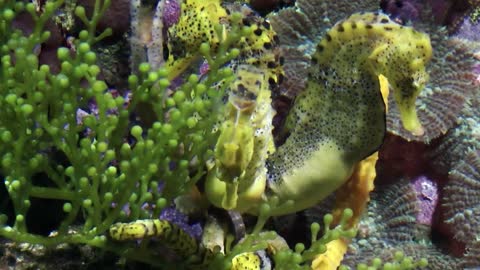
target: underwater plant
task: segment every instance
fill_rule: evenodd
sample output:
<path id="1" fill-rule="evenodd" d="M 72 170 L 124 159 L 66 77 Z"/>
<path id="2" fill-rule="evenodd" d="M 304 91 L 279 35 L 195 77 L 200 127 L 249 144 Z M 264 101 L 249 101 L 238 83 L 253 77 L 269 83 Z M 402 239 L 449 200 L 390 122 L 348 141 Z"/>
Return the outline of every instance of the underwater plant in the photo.
<path id="1" fill-rule="evenodd" d="M 49 1 L 39 8 L 32 3 L 9 1 L 1 1 L 2 70 L 1 74 L 1 138 L 0 155 L 2 159 L 0 172 L 8 195 L 2 195 L 2 205 L 11 203 L 13 209 L 9 211 L 2 209 L 0 235 L 17 241 L 50 246 L 62 243 L 82 243 L 108 249 L 105 233 L 114 222 L 127 218 L 134 219 L 158 216 L 163 207 L 195 184 L 203 174 L 201 167 L 212 154 L 211 147 L 217 141 L 213 126 L 217 123 L 224 89 L 232 77 L 232 71 L 221 66 L 239 54 L 229 46 L 239 38 L 242 29 L 234 28 L 231 32 L 237 34 L 225 39 L 213 55 L 207 44 L 201 49 L 209 64 L 209 76 L 200 82 L 198 76 L 193 75 L 171 96 L 163 98 L 170 82 L 167 78 L 170 72 L 167 68 L 152 70 L 148 63 L 139 65 L 139 74 L 128 76 L 129 95 L 116 95 L 100 77 L 100 71 L 92 47 L 111 33 L 108 29 L 97 35 L 95 27 L 111 1 L 96 0 L 93 15 L 88 18 L 82 5 L 75 8 L 75 14 L 87 28 L 78 33 L 72 48 L 60 47 L 56 53 L 62 65 L 58 73 L 53 73 L 48 65 L 40 65 L 34 50 L 49 38 L 49 32 L 43 28 L 64 1 Z M 55 225 L 49 238 L 29 231 L 32 201 L 37 203 L 54 201 L 61 204 L 64 213 L 59 224 Z M 141 104 L 150 104 L 157 119 L 149 128 L 130 119 Z M 16 17 L 24 13 L 28 14 L 36 24 L 31 34 L 12 27 Z M 72 226 L 81 218 L 81 225 L 72 231 Z M 146 210 L 146 204 L 155 206 Z M 128 204 L 128 214 L 123 208 Z"/>

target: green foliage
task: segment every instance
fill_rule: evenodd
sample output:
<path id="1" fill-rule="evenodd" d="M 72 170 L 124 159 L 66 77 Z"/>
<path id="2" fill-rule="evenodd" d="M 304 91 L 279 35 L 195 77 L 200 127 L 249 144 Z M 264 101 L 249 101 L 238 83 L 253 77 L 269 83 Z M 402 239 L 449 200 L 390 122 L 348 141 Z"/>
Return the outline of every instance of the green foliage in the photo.
<path id="1" fill-rule="evenodd" d="M 2 0 L 0 4 L 0 57 L 1 61 L 0 78 L 0 171 L 15 213 L 15 220 L 7 220 L 5 213 L 0 213 L 0 235 L 21 242 L 49 245 L 61 243 L 82 243 L 109 248 L 104 234 L 113 223 L 126 218 L 125 205 L 129 207 L 128 220 L 157 216 L 163 207 L 179 195 L 185 193 L 204 174 L 203 164 L 211 157 L 217 134 L 213 132 L 214 126 L 220 119 L 225 88 L 234 77 L 231 70 L 222 66 L 238 55 L 238 50 L 229 48 L 240 37 L 241 29 L 235 28 L 216 51 L 212 52 L 208 44 L 203 44 L 200 50 L 209 63 L 209 75 L 201 81 L 193 74 L 171 95 L 167 95 L 169 69 L 152 70 L 147 62 L 139 66 L 139 75 L 131 75 L 128 80 L 132 95 L 127 107 L 125 97 L 112 95 L 106 83 L 99 78 L 100 69 L 96 62 L 96 54 L 91 49 L 96 42 L 111 34 L 110 28 L 97 35 L 96 26 L 111 0 L 96 0 L 92 17 L 88 18 L 83 7 L 78 6 L 74 12 L 86 27 L 74 40 L 75 53 L 71 48 L 59 48 L 57 52 L 61 70 L 55 74 L 48 65 L 40 65 L 34 49 L 49 38 L 50 34 L 44 26 L 64 1 L 48 1 L 40 14 L 33 3 Z M 62 201 L 65 217 L 57 229 L 54 237 L 45 237 L 31 233 L 25 222 L 33 198 Z M 129 119 L 140 105 L 153 108 L 155 122 L 149 127 L 133 123 Z M 34 18 L 35 25 L 32 34 L 26 34 L 12 27 L 12 21 L 24 10 Z M 93 99 L 96 103 L 99 113 L 87 115 L 79 122 L 77 113 L 78 108 L 86 108 Z M 37 185 L 32 179 L 38 174 L 47 175 L 49 185 Z M 84 221 L 74 234 L 70 230 L 79 217 Z M 63 157 L 61 162 L 54 160 L 53 155 L 60 153 Z M 148 211 L 141 207 L 146 204 L 153 206 Z M 126 138 L 132 138 L 133 143 L 126 142 Z"/>
<path id="2" fill-rule="evenodd" d="M 357 265 L 356 268 L 358 270 L 375 270 L 379 269 L 388 270 L 406 270 L 424 268 L 429 264 L 425 258 L 415 261 L 412 257 L 406 256 L 401 251 L 397 251 L 393 256 L 392 262 L 384 262 L 378 258 L 375 259 L 369 264 L 362 263 Z M 351 269 L 346 266 L 342 266 L 338 269 L 342 270 L 346 270 Z"/>
<path id="3" fill-rule="evenodd" d="M 330 214 L 325 215 L 323 219 L 324 229 L 322 236 L 318 239 L 318 234 L 320 231 L 320 225 L 317 223 L 311 223 L 311 244 L 309 248 L 305 248 L 304 244 L 300 243 L 296 244 L 294 250 L 289 250 L 281 251 L 275 255 L 274 259 L 275 263 L 278 267 L 275 269 L 299 269 L 310 269 L 311 264 L 317 255 L 325 253 L 327 251 L 326 244 L 332 241 L 342 238 L 348 239 L 353 238 L 356 234 L 356 229 L 349 228 L 348 224 L 353 215 L 353 213 L 351 209 L 345 209 L 339 224 L 333 228 L 330 228 L 334 217 Z"/>

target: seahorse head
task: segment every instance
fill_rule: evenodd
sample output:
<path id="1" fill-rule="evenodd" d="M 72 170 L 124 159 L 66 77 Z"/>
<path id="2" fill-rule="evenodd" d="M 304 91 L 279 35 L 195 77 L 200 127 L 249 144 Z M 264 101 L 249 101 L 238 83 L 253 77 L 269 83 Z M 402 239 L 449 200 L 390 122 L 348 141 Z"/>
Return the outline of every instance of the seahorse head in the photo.
<path id="1" fill-rule="evenodd" d="M 375 22 L 367 25 L 373 31 L 377 31 L 382 32 L 382 40 L 369 56 L 369 62 L 374 72 L 378 75 L 383 75 L 388 78 L 389 84 L 393 90 L 393 94 L 401 115 L 401 119 L 404 127 L 415 135 L 419 135 L 423 134 L 423 129 L 416 114 L 415 101 L 420 92 L 425 86 L 429 78 L 426 67 L 432 56 L 432 48 L 430 42 L 429 36 L 410 27 L 400 25 L 392 21 L 385 15 L 378 15 Z"/>

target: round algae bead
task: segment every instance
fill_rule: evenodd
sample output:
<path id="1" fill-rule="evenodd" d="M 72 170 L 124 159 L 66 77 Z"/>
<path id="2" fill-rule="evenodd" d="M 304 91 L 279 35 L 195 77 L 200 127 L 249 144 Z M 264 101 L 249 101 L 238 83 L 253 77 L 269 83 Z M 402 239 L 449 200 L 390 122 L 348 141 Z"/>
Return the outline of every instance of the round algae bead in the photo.
<path id="1" fill-rule="evenodd" d="M 166 207 L 167 205 L 167 200 L 164 198 L 159 198 L 156 203 L 156 206 L 160 209 L 162 209 Z"/>
<path id="2" fill-rule="evenodd" d="M 5 9 L 3 12 L 3 18 L 8 21 L 11 21 L 15 16 L 15 14 L 13 10 L 9 9 Z"/>
<path id="3" fill-rule="evenodd" d="M 159 77 L 157 72 L 149 72 L 148 75 L 148 80 L 151 82 L 155 82 L 157 81 Z"/>
<path id="4" fill-rule="evenodd" d="M 6 130 L 1 133 L 1 140 L 6 143 L 10 142 L 12 139 L 12 135 L 10 131 Z"/>
<path id="5" fill-rule="evenodd" d="M 106 151 L 108 147 L 107 143 L 105 142 L 99 142 L 97 145 L 97 151 L 102 153 Z"/>
<path id="6" fill-rule="evenodd" d="M 70 176 L 68 177 L 72 177 L 74 175 L 74 171 L 75 171 L 73 166 L 70 166 L 66 168 L 65 171 L 65 175 Z"/>
<path id="7" fill-rule="evenodd" d="M 424 267 L 428 266 L 428 260 L 425 258 L 421 258 L 419 262 L 418 261 L 418 266 L 423 268 Z"/>
<path id="8" fill-rule="evenodd" d="M 168 79 L 162 78 L 164 79 L 160 79 L 158 83 L 161 88 L 165 88 L 169 86 L 170 85 L 170 81 Z"/>
<path id="9" fill-rule="evenodd" d="M 150 65 L 147 63 L 141 63 L 139 66 L 139 70 L 140 72 L 145 74 L 150 71 Z"/>
<path id="10" fill-rule="evenodd" d="M 158 166 L 156 164 L 152 163 L 150 165 L 149 163 L 148 170 L 149 172 L 153 174 L 157 172 L 158 170 Z"/>
<path id="11" fill-rule="evenodd" d="M 162 131 L 165 135 L 169 135 L 173 133 L 174 131 L 173 126 L 170 124 L 167 123 L 165 124 L 161 127 Z"/>
<path id="12" fill-rule="evenodd" d="M 16 221 L 19 222 L 23 222 L 24 220 L 24 216 L 20 214 L 16 216 Z"/>
<path id="13" fill-rule="evenodd" d="M 12 181 L 11 186 L 14 190 L 18 190 L 20 188 L 21 184 L 21 182 L 17 180 L 13 180 L 15 181 Z"/>
<path id="14" fill-rule="evenodd" d="M 96 65 L 92 65 L 88 67 L 88 70 L 90 74 L 94 77 L 95 77 L 100 73 L 100 69 L 99 66 Z"/>
<path id="15" fill-rule="evenodd" d="M 90 45 L 86 42 L 81 42 L 78 46 L 78 51 L 83 54 L 88 53 L 86 52 L 90 52 Z"/>
<path id="16" fill-rule="evenodd" d="M 58 82 L 61 88 L 67 88 L 69 85 L 69 81 L 68 77 L 63 74 L 59 74 L 58 77 Z"/>
<path id="17" fill-rule="evenodd" d="M 323 220 L 325 225 L 327 226 L 331 224 L 333 220 L 333 216 L 330 214 L 325 214 Z"/>
<path id="18" fill-rule="evenodd" d="M 61 47 L 57 49 L 57 56 L 59 60 L 63 60 L 63 61 L 68 59 L 70 55 L 68 49 L 64 47 Z"/>
<path id="19" fill-rule="evenodd" d="M 89 182 L 88 180 L 89 179 L 85 177 L 81 177 L 79 181 L 79 183 L 81 188 L 85 188 L 87 187 Z"/>
<path id="20" fill-rule="evenodd" d="M 85 62 L 88 64 L 94 64 L 96 61 L 96 54 L 94 52 L 88 51 L 85 55 Z"/>
<path id="21" fill-rule="evenodd" d="M 191 128 L 195 127 L 198 121 L 195 117 L 190 117 L 188 118 L 186 123 L 189 128 Z"/>
<path id="22" fill-rule="evenodd" d="M 72 207 L 71 203 L 67 202 L 68 203 L 64 203 L 63 207 L 63 211 L 67 213 L 71 212 L 72 208 Z"/>
<path id="23" fill-rule="evenodd" d="M 95 92 L 100 93 L 107 89 L 107 86 L 105 82 L 103 81 L 95 81 L 93 84 L 92 88 Z"/>
<path id="24" fill-rule="evenodd" d="M 138 77 L 135 75 L 130 75 L 128 78 L 128 82 L 130 87 L 133 88 L 138 84 Z"/>
<path id="25" fill-rule="evenodd" d="M 297 243 L 295 246 L 295 252 L 300 253 L 304 251 L 305 249 L 305 247 L 303 243 Z"/>
<path id="26" fill-rule="evenodd" d="M 183 91 L 179 90 L 178 92 L 177 90 L 173 96 L 174 99 L 176 103 L 180 103 L 184 101 L 186 97 L 185 93 Z"/>
<path id="27" fill-rule="evenodd" d="M 14 94 L 9 94 L 5 97 L 5 101 L 9 104 L 12 105 L 16 105 L 17 96 Z"/>
<path id="28" fill-rule="evenodd" d="M 117 174 L 117 168 L 113 166 L 109 166 L 107 169 L 107 175 L 114 176 Z"/>
<path id="29" fill-rule="evenodd" d="M 106 202 L 111 202 L 113 199 L 113 194 L 111 192 L 107 192 L 106 194 L 105 192 L 104 199 Z"/>
<path id="30" fill-rule="evenodd" d="M 79 39 L 82 40 L 87 40 L 89 36 L 89 35 L 88 31 L 84 30 L 81 30 L 79 34 Z"/>
<path id="31" fill-rule="evenodd" d="M 133 136 L 138 140 L 140 140 L 142 137 L 143 130 L 140 126 L 136 125 L 132 127 L 131 132 L 132 136 Z"/>
<path id="32" fill-rule="evenodd" d="M 32 105 L 28 104 L 23 104 L 21 107 L 21 109 L 22 113 L 26 116 L 30 115 L 33 111 L 34 110 Z"/>
<path id="33" fill-rule="evenodd" d="M 171 146 L 169 147 L 174 148 L 178 146 L 178 140 L 174 139 L 170 139 L 169 141 L 168 139 L 168 146 Z"/>
<path id="34" fill-rule="evenodd" d="M 77 6 L 74 11 L 75 15 L 79 17 L 83 17 L 87 16 L 85 14 L 85 8 L 82 6 Z"/>
<path id="35" fill-rule="evenodd" d="M 92 206 L 92 202 L 91 199 L 84 199 L 82 203 L 83 207 L 88 208 Z"/>

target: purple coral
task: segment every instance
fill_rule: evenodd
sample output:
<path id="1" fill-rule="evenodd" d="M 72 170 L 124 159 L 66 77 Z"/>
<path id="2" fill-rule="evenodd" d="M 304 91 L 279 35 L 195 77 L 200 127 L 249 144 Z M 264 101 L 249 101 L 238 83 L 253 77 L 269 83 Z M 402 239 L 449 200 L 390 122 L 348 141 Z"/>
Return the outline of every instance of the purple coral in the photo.
<path id="1" fill-rule="evenodd" d="M 163 23 L 166 28 L 168 28 L 177 23 L 179 19 L 181 11 L 181 7 L 178 1 L 174 0 L 165 0 L 164 3 L 164 7 L 162 17 Z"/>
<path id="2" fill-rule="evenodd" d="M 406 0 L 385 0 L 381 2 L 381 6 L 383 10 L 403 22 L 410 20 L 414 20 L 418 19 L 421 7 L 421 3 L 415 0 L 406 1 Z"/>
<path id="3" fill-rule="evenodd" d="M 163 209 L 160 215 L 160 219 L 169 221 L 177 225 L 191 236 L 198 240 L 200 239 L 203 232 L 200 222 L 190 224 L 189 217 L 184 214 L 180 212 L 174 207 L 168 207 L 164 209 Z"/>
<path id="4" fill-rule="evenodd" d="M 421 224 L 430 226 L 432 225 L 433 215 L 438 202 L 438 187 L 436 182 L 430 179 L 425 176 L 420 176 L 412 181 L 411 183 L 417 195 L 417 200 L 419 204 L 420 210 L 417 214 L 417 222 Z"/>
<path id="5" fill-rule="evenodd" d="M 449 180 L 444 189 L 445 196 L 442 201 L 442 205 L 445 210 L 444 215 L 446 219 L 446 223 L 453 225 L 454 234 L 457 239 L 465 243 L 469 243 L 475 240 L 480 233 L 480 150 L 475 151 L 469 151 L 464 160 L 460 161 L 450 173 Z"/>

